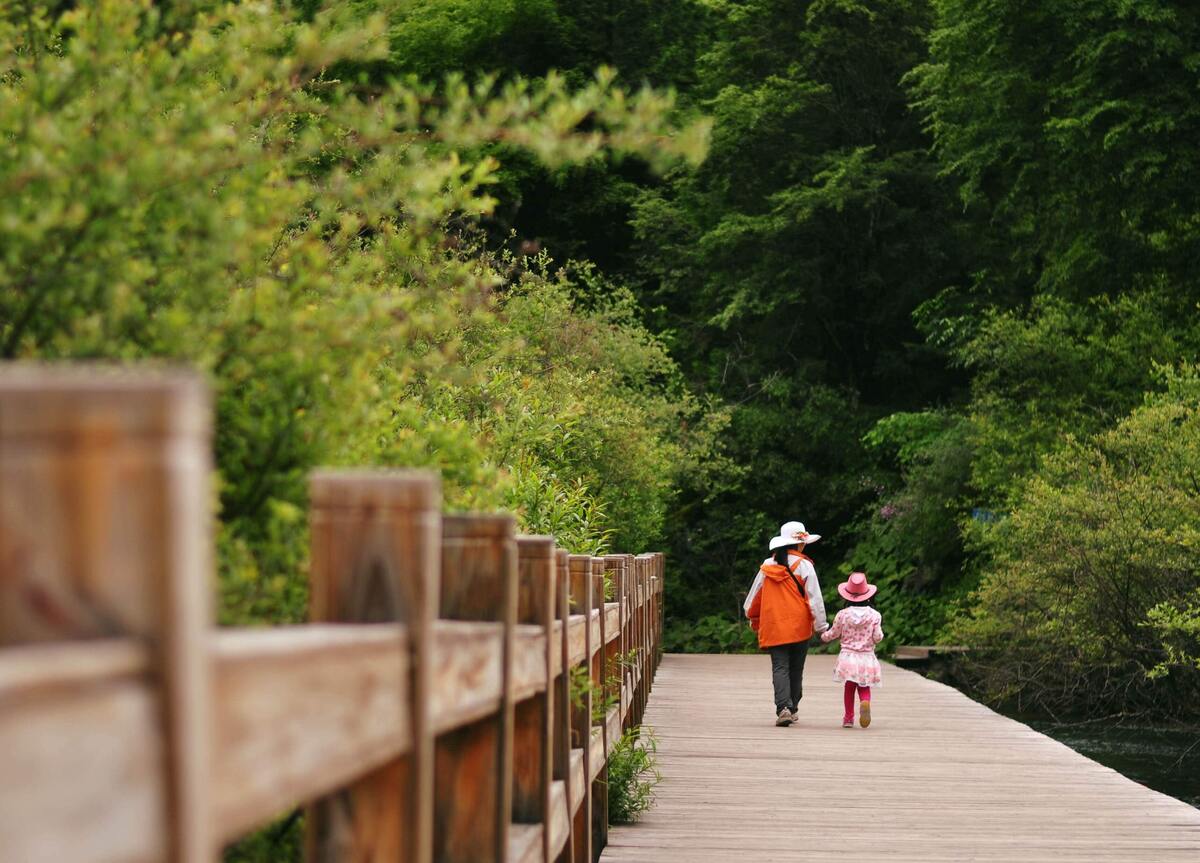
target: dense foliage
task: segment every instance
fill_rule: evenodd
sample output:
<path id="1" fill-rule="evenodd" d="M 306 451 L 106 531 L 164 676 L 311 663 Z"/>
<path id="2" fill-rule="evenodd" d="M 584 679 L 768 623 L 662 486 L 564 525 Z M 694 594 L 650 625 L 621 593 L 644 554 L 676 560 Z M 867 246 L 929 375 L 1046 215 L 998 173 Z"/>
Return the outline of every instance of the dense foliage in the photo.
<path id="1" fill-rule="evenodd" d="M 1200 537 L 1200 380 L 1194 367 L 1180 374 L 1169 374 L 1167 392 L 1154 395 L 1113 428 L 1083 440 L 1070 438 L 1025 482 L 1008 518 L 987 526 L 979 538 L 990 567 L 969 614 L 954 621 L 950 634 L 976 647 L 980 657 L 968 667 L 991 691 L 1011 699 L 1022 708 L 1056 712 L 1063 710 L 1156 711 L 1162 699 L 1194 692 L 1200 685 L 1200 637 L 1195 625 L 1200 579 L 1194 558 Z"/>
<path id="2" fill-rule="evenodd" d="M 7 7 L 0 29 L 0 354 L 6 358 L 159 358 L 190 363 L 208 373 L 216 392 L 223 617 L 227 621 L 288 620 L 304 616 L 305 476 L 317 464 L 423 465 L 441 468 L 449 506 L 517 509 L 527 529 L 553 531 L 570 547 L 596 553 L 615 540 L 641 546 L 656 540 L 675 481 L 707 457 L 721 419 L 685 393 L 676 367 L 618 287 L 593 300 L 594 273 L 559 271 L 547 259 L 494 254 L 478 243 L 478 220 L 493 212 L 498 162 L 481 151 L 499 140 L 551 166 L 616 150 L 639 152 L 656 167 L 702 153 L 704 128 L 671 124 L 671 98 L 648 91 L 627 96 L 603 72 L 574 88 L 562 80 L 426 83 L 351 72 L 387 58 L 386 20 L 345 3 L 298 15 L 271 4 L 155 4 L 112 1 L 52 12 Z"/>
<path id="3" fill-rule="evenodd" d="M 586 57 L 549 38 L 539 60 L 577 75 L 595 61 L 616 62 L 627 79 L 674 84 L 683 107 L 712 115 L 711 155 L 702 166 L 653 179 L 628 160 L 543 175 L 522 170 L 509 175 L 519 205 L 500 224 L 528 242 L 560 237 L 632 286 L 695 392 L 727 403 L 729 465 L 684 482 L 668 520 L 674 561 L 668 642 L 678 649 L 747 649 L 737 611 L 765 539 L 784 518 L 801 518 L 828 538 L 813 550 L 827 588 L 854 565 L 879 581 L 890 644 L 952 638 L 974 647 L 971 680 L 992 698 L 1037 691 L 1036 705 L 1061 712 L 1141 707 L 1175 714 L 1198 694 L 1194 675 L 1196 604 L 1186 585 L 1196 567 L 1142 566 L 1133 546 L 1113 547 L 1107 559 L 1139 599 L 1129 607 L 1139 658 L 1113 665 L 1123 643 L 1094 616 L 1070 612 L 1054 592 L 1062 574 L 1030 557 L 999 541 L 1050 501 L 1068 497 L 1111 435 L 1144 429 L 1126 444 L 1133 464 L 1164 463 L 1167 428 L 1144 425 L 1171 372 L 1197 356 L 1197 190 L 1193 182 L 1198 123 L 1196 37 L 1200 12 L 1179 0 L 1052 2 L 1037 6 L 982 0 L 712 0 L 661 4 L 678 31 L 649 16 L 635 41 L 654 50 L 620 53 L 633 39 L 620 13 L 639 4 L 608 4 L 608 21 L 624 39 L 594 38 Z M 1077 649 L 1011 632 L 1016 622 L 995 607 L 1016 566 L 1030 592 L 1052 596 Z M 595 10 L 564 1 L 542 4 L 549 33 L 584 32 Z M 1033 682 L 1024 658 L 1005 676 L 1005 631 L 1033 662 L 1062 664 Z M 1060 521 L 1063 542 L 1087 536 L 1094 513 Z M 1164 496 L 1187 491 L 1191 478 L 1163 473 L 1154 482 Z M 1194 446 L 1194 426 L 1173 426 L 1171 446 Z M 1109 681 L 1082 697 L 1077 682 L 1095 675 Z M 537 73 L 525 55 L 508 69 Z"/>
<path id="4" fill-rule="evenodd" d="M 1199 695 L 1200 609 L 1193 549 L 1198 274 L 1199 9 L 1181 0 L 1050 0 L 1036 5 L 990 0 L 419 0 L 291 3 L 100 3 L 6 11 L 0 21 L 0 356 L 165 358 L 193 363 L 210 373 L 218 396 L 222 577 L 226 620 L 291 619 L 303 613 L 304 473 L 315 463 L 438 466 L 452 506 L 517 508 L 529 529 L 552 531 L 578 550 L 669 544 L 668 645 L 680 649 L 753 649 L 739 607 L 768 537 L 783 520 L 800 519 L 827 538 L 812 550 L 827 591 L 853 566 L 877 580 L 890 644 L 951 639 L 969 645 L 968 679 L 984 694 L 1058 712 L 1139 710 L 1178 715 Z"/>

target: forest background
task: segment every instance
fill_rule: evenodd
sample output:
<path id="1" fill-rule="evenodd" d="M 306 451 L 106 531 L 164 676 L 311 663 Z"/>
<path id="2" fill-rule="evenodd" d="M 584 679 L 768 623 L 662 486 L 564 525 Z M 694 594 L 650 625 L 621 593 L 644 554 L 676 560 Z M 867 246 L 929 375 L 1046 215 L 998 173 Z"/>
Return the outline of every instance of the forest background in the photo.
<path id="1" fill-rule="evenodd" d="M 217 392 L 222 622 L 288 621 L 304 617 L 305 473 L 319 463 L 437 466 L 452 508 L 513 508 L 526 530 L 553 533 L 575 552 L 662 547 L 669 553 L 669 649 L 747 650 L 740 600 L 779 522 L 798 518 L 826 538 L 812 550 L 827 591 L 854 567 L 877 581 L 890 644 L 947 641 L 971 647 L 964 682 L 989 699 L 1047 712 L 1187 716 L 1200 692 L 1200 372 L 1200 183 L 1200 7 L 1166 0 L 467 0 L 241 3 L 98 2 L 0 5 L 0 357 L 182 360 L 206 370 Z"/>

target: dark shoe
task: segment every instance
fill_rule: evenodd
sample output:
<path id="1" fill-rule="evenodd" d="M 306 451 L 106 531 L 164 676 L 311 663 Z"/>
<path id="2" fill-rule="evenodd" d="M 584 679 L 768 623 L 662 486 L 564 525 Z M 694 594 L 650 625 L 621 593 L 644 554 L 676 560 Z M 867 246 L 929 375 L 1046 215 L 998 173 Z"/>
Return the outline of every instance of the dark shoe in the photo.
<path id="1" fill-rule="evenodd" d="M 794 721 L 794 717 L 790 710 L 785 707 L 778 712 L 776 722 L 775 721 L 776 726 L 785 727 L 789 725 Z"/>

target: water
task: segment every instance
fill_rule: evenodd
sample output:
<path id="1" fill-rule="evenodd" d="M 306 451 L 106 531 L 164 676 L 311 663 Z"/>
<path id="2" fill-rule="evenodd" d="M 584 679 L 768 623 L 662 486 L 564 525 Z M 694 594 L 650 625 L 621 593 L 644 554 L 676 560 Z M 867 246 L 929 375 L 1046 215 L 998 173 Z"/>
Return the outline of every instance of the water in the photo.
<path id="1" fill-rule="evenodd" d="M 1116 720 L 1082 723 L 1059 723 L 1041 715 L 1024 715 L 1002 711 L 1013 718 L 1141 784 L 1200 808 L 1200 727 L 1138 725 Z M 913 669 L 953 686 L 953 680 L 918 666 Z M 969 697 L 974 697 L 969 688 L 959 687 Z"/>
<path id="2" fill-rule="evenodd" d="M 1169 728 L 1150 726 L 1135 726 L 1115 723 L 1061 724 L 1044 719 L 1016 716 L 1019 720 L 1090 758 L 1121 773 L 1139 783 L 1200 808 L 1200 729 Z"/>

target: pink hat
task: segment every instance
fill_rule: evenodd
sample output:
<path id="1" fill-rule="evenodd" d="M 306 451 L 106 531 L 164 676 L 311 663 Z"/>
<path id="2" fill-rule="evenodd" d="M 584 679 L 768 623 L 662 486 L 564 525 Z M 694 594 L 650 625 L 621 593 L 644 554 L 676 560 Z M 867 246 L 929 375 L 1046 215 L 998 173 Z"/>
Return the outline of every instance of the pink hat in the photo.
<path id="1" fill-rule="evenodd" d="M 871 598 L 877 592 L 877 586 L 868 584 L 866 575 L 861 572 L 853 572 L 845 583 L 839 584 L 837 589 L 839 594 L 848 601 L 861 601 Z"/>

